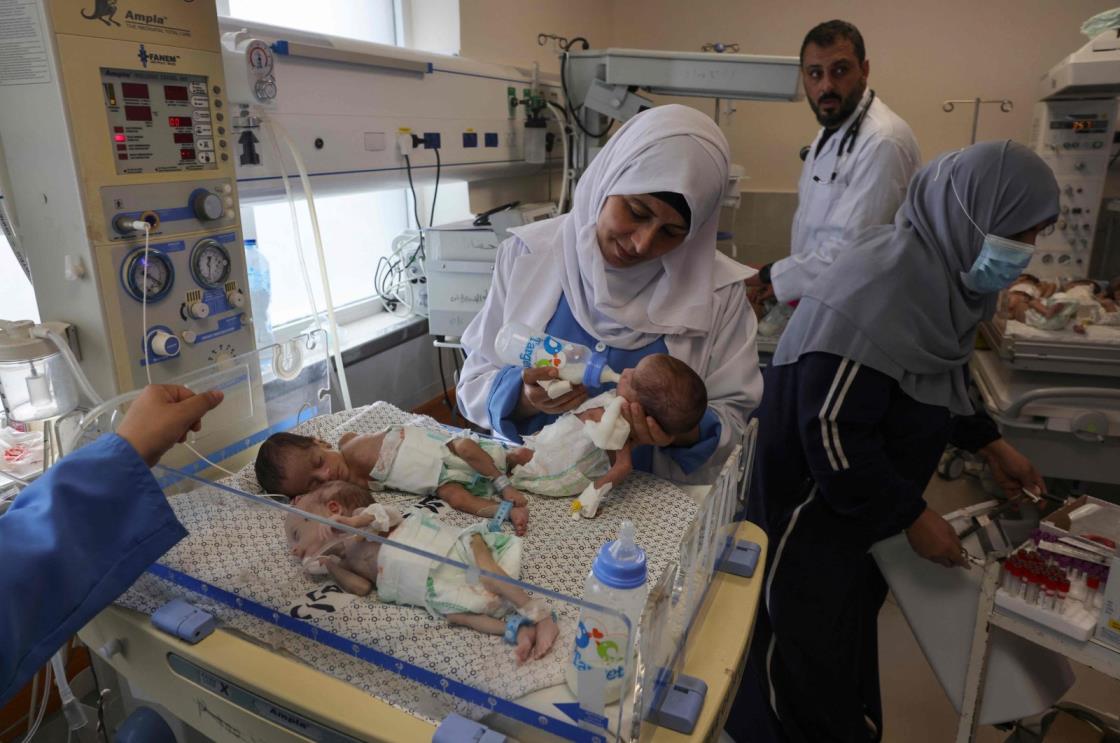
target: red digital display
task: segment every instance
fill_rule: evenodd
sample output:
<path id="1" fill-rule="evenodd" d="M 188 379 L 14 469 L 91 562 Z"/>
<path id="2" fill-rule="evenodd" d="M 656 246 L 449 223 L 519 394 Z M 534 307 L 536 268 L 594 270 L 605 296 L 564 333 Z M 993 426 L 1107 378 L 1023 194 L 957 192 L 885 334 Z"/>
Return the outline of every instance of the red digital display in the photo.
<path id="1" fill-rule="evenodd" d="M 113 138 L 115 142 L 126 142 L 127 138 L 125 134 L 115 134 Z"/>
<path id="2" fill-rule="evenodd" d="M 129 121 L 152 121 L 152 117 L 151 108 L 147 106 L 129 106 L 125 105 L 125 118 Z"/>
<path id="3" fill-rule="evenodd" d="M 193 145 L 194 141 L 193 133 L 173 133 L 174 143 L 181 144 L 189 144 Z"/>
<path id="4" fill-rule="evenodd" d="M 184 86 L 166 85 L 164 89 L 165 100 L 170 101 L 188 101 L 189 97 L 188 88 Z"/>
<path id="5" fill-rule="evenodd" d="M 123 98 L 146 99 L 150 98 L 148 85 L 140 83 L 132 83 L 122 82 L 122 94 Z"/>
<path id="6" fill-rule="evenodd" d="M 185 148 L 180 150 L 180 159 L 194 161 L 196 158 L 195 149 L 187 149 Z"/>
<path id="7" fill-rule="evenodd" d="M 192 126 L 192 120 L 188 117 L 183 117 L 173 116 L 168 118 L 169 127 L 187 127 Z"/>

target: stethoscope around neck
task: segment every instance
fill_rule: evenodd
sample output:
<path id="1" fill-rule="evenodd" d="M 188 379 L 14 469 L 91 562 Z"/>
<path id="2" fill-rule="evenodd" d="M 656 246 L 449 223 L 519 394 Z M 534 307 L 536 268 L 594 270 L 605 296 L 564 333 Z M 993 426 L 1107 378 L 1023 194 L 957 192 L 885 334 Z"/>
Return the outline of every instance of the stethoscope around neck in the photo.
<path id="1" fill-rule="evenodd" d="M 826 185 L 832 185 L 836 180 L 838 176 L 840 159 L 845 155 L 850 155 L 856 142 L 863 122 L 875 98 L 875 91 L 871 90 L 867 102 L 862 105 L 856 117 L 847 128 L 841 138 L 836 154 L 833 171 L 827 180 L 823 179 L 818 175 L 813 174 L 812 179 L 815 183 Z M 800 150 L 801 160 L 805 160 L 811 151 L 811 146 L 805 146 Z"/>

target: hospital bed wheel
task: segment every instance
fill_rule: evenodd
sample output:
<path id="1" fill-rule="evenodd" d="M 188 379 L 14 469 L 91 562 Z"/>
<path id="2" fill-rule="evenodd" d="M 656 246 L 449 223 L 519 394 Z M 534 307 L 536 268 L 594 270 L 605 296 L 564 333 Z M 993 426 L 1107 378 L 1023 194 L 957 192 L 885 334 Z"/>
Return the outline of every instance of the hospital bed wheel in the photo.
<path id="1" fill-rule="evenodd" d="M 942 479 L 951 481 L 958 479 L 964 474 L 966 467 L 966 461 L 957 451 L 947 451 L 942 457 L 937 468 L 937 473 Z"/>

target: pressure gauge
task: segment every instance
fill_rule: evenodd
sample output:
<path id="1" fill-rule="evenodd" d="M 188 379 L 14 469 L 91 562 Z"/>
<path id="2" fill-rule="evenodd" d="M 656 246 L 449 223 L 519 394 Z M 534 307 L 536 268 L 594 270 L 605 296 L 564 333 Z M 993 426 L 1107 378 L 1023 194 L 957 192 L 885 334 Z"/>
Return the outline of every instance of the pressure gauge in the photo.
<path id="1" fill-rule="evenodd" d="M 262 77 L 270 75 L 273 69 L 274 61 L 273 53 L 267 44 L 258 40 L 251 41 L 246 50 L 246 57 L 249 68 L 255 76 Z"/>
<path id="2" fill-rule="evenodd" d="M 201 286 L 209 289 L 222 287 L 229 277 L 231 270 L 231 261 L 229 253 L 224 246 L 212 239 L 204 239 L 196 243 L 192 251 L 190 261 L 190 267 L 193 278 Z"/>
<path id="3" fill-rule="evenodd" d="M 160 251 L 139 249 L 127 256 L 122 266 L 122 282 L 127 292 L 133 299 L 150 303 L 160 300 L 170 291 L 174 277 L 173 265 L 168 257 Z"/>

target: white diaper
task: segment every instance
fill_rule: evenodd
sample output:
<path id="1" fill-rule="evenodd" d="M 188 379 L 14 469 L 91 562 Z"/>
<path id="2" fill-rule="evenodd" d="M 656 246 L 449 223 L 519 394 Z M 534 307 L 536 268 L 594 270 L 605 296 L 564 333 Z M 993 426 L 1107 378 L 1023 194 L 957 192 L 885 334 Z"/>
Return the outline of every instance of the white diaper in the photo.
<path id="1" fill-rule="evenodd" d="M 400 427 L 393 426 L 389 429 L 383 442 L 378 462 L 370 473 L 371 478 L 380 481 L 385 488 L 422 495 L 433 494 L 438 486 L 443 464 L 443 454 L 447 451 L 446 438 L 420 428 L 406 426 Z"/>
<path id="2" fill-rule="evenodd" d="M 492 494 L 492 487 L 487 479 L 472 469 L 468 463 L 451 452 L 447 445 L 453 438 L 446 434 L 414 426 L 392 426 L 387 431 L 377 463 L 369 474 L 370 479 L 377 482 L 384 488 L 421 495 L 433 495 L 438 487 L 448 482 L 460 483 L 476 496 L 485 497 Z M 484 438 L 475 440 L 494 462 L 499 471 L 505 471 L 505 448 L 496 441 Z"/>
<path id="3" fill-rule="evenodd" d="M 378 554 L 378 599 L 388 603 L 404 604 L 426 608 L 435 618 L 453 613 L 488 614 L 501 617 L 510 611 L 509 605 L 478 582 L 469 582 L 467 573 L 463 569 L 441 563 L 405 550 L 383 547 Z M 415 513 L 404 521 L 389 537 L 389 541 L 423 550 L 428 553 L 451 558 L 477 568 L 470 542 L 473 534 L 480 534 L 503 570 L 513 578 L 519 578 L 521 565 L 521 539 L 513 535 L 487 532 L 484 523 L 463 529 L 448 526 L 429 514 Z"/>
<path id="4" fill-rule="evenodd" d="M 525 446 L 533 450 L 534 456 L 527 464 L 514 467 L 511 473 L 511 482 L 519 489 L 551 497 L 568 497 L 577 495 L 596 479 L 606 473 L 610 465 L 606 454 L 593 441 L 583 422 L 572 414 L 565 414 L 556 421 L 546 426 L 536 434 L 525 437 Z"/>

